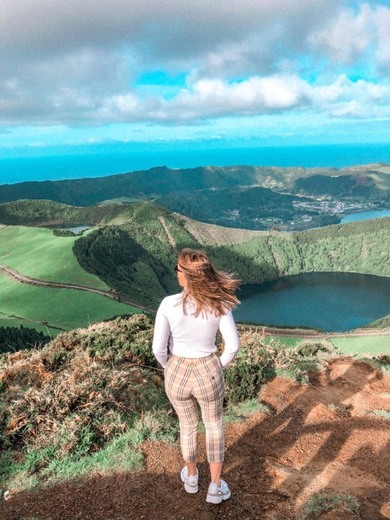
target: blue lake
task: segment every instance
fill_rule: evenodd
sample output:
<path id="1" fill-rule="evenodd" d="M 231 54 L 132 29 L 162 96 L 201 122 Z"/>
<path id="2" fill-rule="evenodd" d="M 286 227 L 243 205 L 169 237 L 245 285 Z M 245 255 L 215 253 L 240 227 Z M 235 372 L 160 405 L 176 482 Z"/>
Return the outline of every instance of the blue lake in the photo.
<path id="1" fill-rule="evenodd" d="M 390 217 L 390 210 L 374 210 L 372 211 L 367 211 L 350 214 L 343 218 L 341 221 L 342 224 L 346 223 L 373 219 L 386 217 Z"/>
<path id="2" fill-rule="evenodd" d="M 302 275 L 291 276 L 258 285 L 243 286 L 240 290 L 238 295 L 241 303 L 234 312 L 236 321 L 275 326 L 305 327 L 318 329 L 328 332 L 347 331 L 370 323 L 390 313 L 390 278 L 380 277 L 350 273 L 307 273 Z"/>

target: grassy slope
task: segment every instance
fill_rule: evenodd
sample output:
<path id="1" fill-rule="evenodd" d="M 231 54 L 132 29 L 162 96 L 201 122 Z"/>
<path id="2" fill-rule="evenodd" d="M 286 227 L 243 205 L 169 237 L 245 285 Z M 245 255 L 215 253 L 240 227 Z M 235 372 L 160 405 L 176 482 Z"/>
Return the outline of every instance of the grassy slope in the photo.
<path id="1" fill-rule="evenodd" d="M 22 318 L 26 317 L 39 322 L 47 322 L 49 326 L 58 327 L 65 330 L 70 330 L 107 319 L 117 315 L 128 314 L 139 311 L 134 307 L 91 293 L 73 290 L 48 288 L 22 284 L 11 279 L 0 272 L 1 295 L 0 324 L 17 327 L 21 324 L 28 326 L 36 326 L 33 322 L 24 321 L 17 318 L 11 320 L 10 314 Z M 52 329 L 52 334 L 60 331 Z M 45 328 L 38 327 L 45 332 Z"/>
<path id="2" fill-rule="evenodd" d="M 51 230 L 43 228 L 36 228 L 17 226 L 7 226 L 0 229 L 0 263 L 4 264 L 15 269 L 25 275 L 43 280 L 84 285 L 93 288 L 108 290 L 108 286 L 96 276 L 89 273 L 82 269 L 72 251 L 73 245 L 77 237 L 56 237 Z"/>
<path id="3" fill-rule="evenodd" d="M 384 354 L 388 354 L 390 351 L 390 336 L 370 335 L 371 336 L 351 337 L 343 337 L 331 338 L 332 343 L 342 354 L 346 355 L 369 354 L 375 355 Z"/>

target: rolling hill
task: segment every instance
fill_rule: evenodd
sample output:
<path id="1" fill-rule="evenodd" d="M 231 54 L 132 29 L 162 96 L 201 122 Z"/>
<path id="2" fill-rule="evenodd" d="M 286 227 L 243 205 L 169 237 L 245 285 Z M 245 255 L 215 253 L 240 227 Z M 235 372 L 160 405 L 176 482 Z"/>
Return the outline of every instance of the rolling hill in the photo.
<path id="1" fill-rule="evenodd" d="M 112 201 L 123 203 L 141 200 L 152 200 L 172 211 L 180 213 L 195 219 L 226 226 L 254 229 L 266 229 L 294 220 L 300 219 L 308 215 L 301 227 L 317 227 L 339 222 L 340 216 L 334 212 L 329 213 L 315 205 L 310 206 L 310 201 L 325 200 L 343 200 L 362 208 L 386 208 L 390 206 L 390 167 L 385 165 L 368 165 L 341 169 L 256 167 L 246 166 L 216 167 L 204 167 L 176 170 L 163 167 L 100 178 L 36 182 L 27 182 L 11 185 L 2 185 L 0 191 L 0 204 L 24 199 L 33 200 L 45 199 L 74 206 L 93 206 Z M 308 203 L 302 208 L 302 202 Z"/>

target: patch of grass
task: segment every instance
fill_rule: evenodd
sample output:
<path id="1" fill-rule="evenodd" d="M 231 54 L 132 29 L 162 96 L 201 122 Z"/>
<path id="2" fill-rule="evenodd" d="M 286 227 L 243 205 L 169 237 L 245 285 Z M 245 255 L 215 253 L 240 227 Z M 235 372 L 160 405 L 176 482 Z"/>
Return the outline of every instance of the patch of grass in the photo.
<path id="1" fill-rule="evenodd" d="M 2 300 L 1 317 L 5 320 L 2 324 L 16 327 L 22 325 L 36 328 L 38 323 L 47 324 L 52 333 L 58 334 L 61 330 L 71 330 L 108 319 L 120 315 L 126 315 L 140 311 L 140 309 L 100 295 L 84 291 L 35 286 L 26 284 L 22 284 L 8 277 L 0 271 L 1 295 Z M 47 327 L 40 328 L 47 333 Z M 26 321 L 27 318 L 34 321 Z M 58 326 L 59 330 L 54 328 Z"/>
<path id="2" fill-rule="evenodd" d="M 390 345 L 390 337 L 381 335 L 374 335 L 354 337 L 353 336 L 347 337 L 343 337 L 331 338 L 331 341 L 336 348 L 344 355 L 352 355 L 365 354 L 369 353 L 375 355 L 385 354 L 389 351 Z"/>
<path id="3" fill-rule="evenodd" d="M 361 518 L 359 511 L 360 504 L 356 497 L 348 495 L 335 495 L 319 494 L 311 497 L 305 506 L 301 516 L 300 515 L 299 520 L 318 520 L 325 511 L 347 511 L 355 515 L 357 519 Z"/>
<path id="4" fill-rule="evenodd" d="M 377 416 L 385 419 L 389 421 L 390 421 L 390 411 L 388 410 L 378 409 L 380 410 L 375 410 L 371 413 L 373 413 Z"/>
<path id="5" fill-rule="evenodd" d="M 270 409 L 266 405 L 262 403 L 257 399 L 249 399 L 249 400 L 236 404 L 228 406 L 226 410 L 224 415 L 224 419 L 226 423 L 231 422 L 240 422 L 244 421 L 251 416 L 257 413 L 261 412 L 269 414 L 271 413 Z"/>
<path id="6" fill-rule="evenodd" d="M 6 226 L 0 229 L 0 262 L 15 269 L 21 273 L 28 276 L 49 281 L 78 284 L 99 289 L 108 290 L 107 284 L 96 276 L 84 270 L 78 262 L 72 250 L 73 245 L 78 236 L 62 237 L 55 236 L 51 229 L 19 226 Z"/>
<path id="7" fill-rule="evenodd" d="M 163 440 L 167 442 L 175 442 L 178 437 L 178 424 L 167 411 L 161 410 L 154 413 L 148 412 L 138 417 L 131 428 L 111 440 L 107 445 L 95 452 L 88 453 L 88 449 L 84 450 L 79 448 L 59 458 L 55 446 L 39 450 L 33 449 L 27 451 L 22 462 L 18 463 L 13 461 L 11 451 L 4 452 L 0 461 L 0 474 L 10 489 L 27 489 L 68 479 L 78 478 L 94 472 L 109 474 L 119 471 L 133 471 L 142 469 L 144 461 L 140 446 L 145 440 Z M 84 447 L 88 448 L 88 435 L 84 439 Z"/>

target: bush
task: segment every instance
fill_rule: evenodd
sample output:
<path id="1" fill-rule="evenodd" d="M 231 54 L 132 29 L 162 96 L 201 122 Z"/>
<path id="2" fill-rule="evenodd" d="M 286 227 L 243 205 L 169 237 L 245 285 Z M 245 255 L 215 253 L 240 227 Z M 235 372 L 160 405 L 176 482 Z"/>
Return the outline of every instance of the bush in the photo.
<path id="1" fill-rule="evenodd" d="M 290 377 L 298 382 L 308 382 L 308 373 L 319 369 L 324 359 L 335 353 L 335 349 L 330 343 L 305 341 L 294 347 L 287 347 L 274 340 L 267 342 L 264 334 L 256 331 L 246 331 L 241 334 L 241 347 L 233 363 L 229 365 L 225 371 L 226 397 L 228 403 L 235 403 L 257 397 L 262 384 L 276 376 Z"/>
<path id="2" fill-rule="evenodd" d="M 127 320 L 121 319 L 92 326 L 87 330 L 74 331 L 60 335 L 48 345 L 39 350 L 2 355 L 0 366 L 0 382 L 3 398 L 0 404 L 0 436 L 7 448 L 22 449 L 26 446 L 40 450 L 53 446 L 56 448 L 55 457 L 60 458 L 70 453 L 82 455 L 96 450 L 127 429 L 139 415 L 151 410 L 168 408 L 167 399 L 163 390 L 163 383 L 158 371 L 152 369 L 157 364 L 151 351 L 152 321 L 144 315 L 136 315 Z"/>
<path id="3" fill-rule="evenodd" d="M 360 519 L 359 509 L 360 505 L 356 497 L 347 495 L 327 495 L 322 493 L 317 495 L 312 496 L 305 506 L 302 516 L 299 517 L 299 520 L 316 520 L 320 519 L 323 513 L 327 511 L 347 511 L 355 515 L 356 519 Z"/>
<path id="4" fill-rule="evenodd" d="M 225 381 L 226 389 L 225 398 L 228 403 L 237 403 L 244 400 L 256 397 L 263 383 L 275 376 L 275 369 L 270 355 L 270 351 L 264 343 L 264 339 L 260 334 L 254 333 L 244 333 L 241 338 L 241 347 L 233 363 L 228 366 L 225 371 Z"/>

